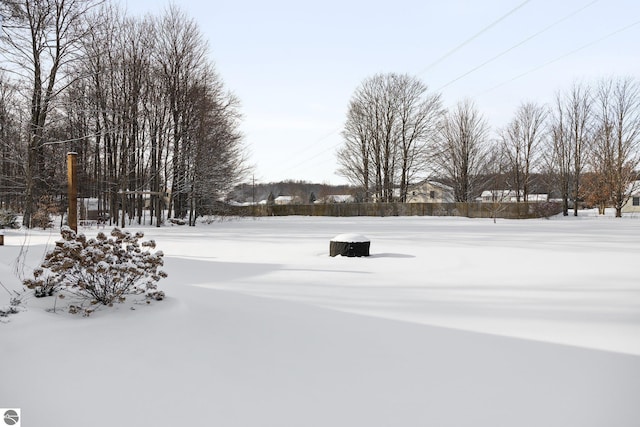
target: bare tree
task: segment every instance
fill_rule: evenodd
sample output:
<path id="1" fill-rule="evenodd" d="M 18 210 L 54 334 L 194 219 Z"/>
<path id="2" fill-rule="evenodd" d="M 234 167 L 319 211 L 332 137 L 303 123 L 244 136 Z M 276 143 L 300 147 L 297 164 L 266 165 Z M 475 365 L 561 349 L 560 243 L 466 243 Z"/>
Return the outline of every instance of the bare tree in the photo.
<path id="1" fill-rule="evenodd" d="M 505 210 L 508 202 L 510 202 L 507 182 L 508 178 L 506 172 L 511 166 L 510 160 L 504 149 L 503 145 L 496 143 L 489 148 L 488 155 L 484 172 L 485 178 L 483 181 L 484 186 L 490 191 L 490 201 L 485 201 L 483 196 L 483 203 L 488 205 L 494 223 L 496 223 L 498 215 Z"/>
<path id="2" fill-rule="evenodd" d="M 77 58 L 79 40 L 88 29 L 83 24 L 83 20 L 88 10 L 98 4 L 99 0 L 20 0 L 10 2 L 6 1 L 0 2 L 0 14 L 3 18 L 0 48 L 3 56 L 12 66 L 17 75 L 30 83 L 29 97 L 31 101 L 25 173 L 25 198 L 24 225 L 30 226 L 35 204 L 45 189 L 47 177 L 43 174 L 45 159 L 45 132 L 48 124 L 47 119 L 54 105 L 54 101 L 60 90 L 61 74 L 68 63 Z"/>
<path id="3" fill-rule="evenodd" d="M 120 204 L 118 196 L 122 181 L 119 175 L 122 140 L 125 133 L 123 127 L 124 96 L 120 96 L 125 90 L 123 83 L 126 79 L 124 75 L 126 69 L 123 57 L 124 34 L 126 30 L 126 21 L 122 11 L 110 4 L 106 4 L 95 11 L 90 17 L 93 29 L 83 40 L 83 57 L 77 68 L 79 74 L 84 75 L 91 90 L 88 95 L 91 105 L 93 132 L 95 136 L 92 140 L 93 147 L 86 147 L 93 161 L 85 166 L 91 167 L 91 180 L 95 183 L 88 194 L 98 198 L 102 210 L 109 213 L 110 218 L 117 218 Z"/>
<path id="4" fill-rule="evenodd" d="M 101 0 L 21 0 L 0 2 L 3 20 L 1 52 L 7 60 L 3 64 L 15 77 L 16 85 L 4 85 L 4 75 L 0 77 L 0 171 L 2 177 L 13 175 L 13 184 L 21 185 L 27 225 L 33 215 L 33 206 L 41 194 L 63 202 L 64 172 L 55 161 L 66 149 L 78 152 L 81 193 L 88 197 L 98 197 L 101 208 L 119 220 L 122 227 L 134 220 L 141 224 L 148 209 L 158 226 L 162 221 L 165 201 L 170 194 L 176 215 L 184 217 L 191 206 L 194 219 L 204 199 L 213 199 L 234 183 L 246 168 L 238 125 L 240 118 L 238 100 L 225 90 L 208 57 L 207 45 L 197 24 L 172 4 L 160 18 L 148 17 L 141 19 L 127 17 L 118 6 L 107 2 L 100 8 Z M 29 105 L 22 116 L 14 96 L 5 96 L 9 87 L 28 88 Z M 10 99 L 16 113 L 3 115 L 4 99 Z M 8 155 L 24 161 L 9 169 Z M 26 130 L 17 136 L 8 134 L 9 128 Z M 12 126 L 17 118 L 24 121 Z M 3 186 L 9 183 L 1 177 Z"/>
<path id="5" fill-rule="evenodd" d="M 396 74 L 388 75 L 377 75 L 365 84 L 366 95 L 370 102 L 369 111 L 369 119 L 374 123 L 371 130 L 372 138 L 371 162 L 374 172 L 375 194 L 377 201 L 388 202 L 393 201 L 393 188 L 397 146 L 395 142 L 395 125 L 398 113 L 397 99 L 394 94 Z"/>
<path id="6" fill-rule="evenodd" d="M 189 194 L 190 207 L 189 224 L 193 226 L 198 216 L 219 213 L 220 199 L 243 179 L 247 176 L 248 170 L 239 124 L 240 117 L 239 108 L 239 100 L 233 95 L 226 92 L 220 79 L 214 71 L 210 70 L 202 85 L 194 88 L 190 97 L 195 100 L 194 118 L 197 127 L 193 135 L 195 148 L 192 153 L 189 181 L 191 190 Z"/>
<path id="7" fill-rule="evenodd" d="M 425 166 L 429 157 L 429 150 L 435 138 L 444 113 L 440 94 L 427 94 L 427 86 L 418 80 L 405 76 L 401 76 L 399 91 L 399 147 L 400 179 L 400 202 L 406 202 L 409 184 L 415 180 L 417 175 L 425 172 Z"/>
<path id="8" fill-rule="evenodd" d="M 540 155 L 540 150 L 545 134 L 545 123 L 547 111 L 544 107 L 531 103 L 523 103 L 518 109 L 513 119 L 501 133 L 502 145 L 510 166 L 517 202 L 523 201 L 527 202 L 530 189 L 531 174 Z"/>
<path id="9" fill-rule="evenodd" d="M 593 170 L 582 175 L 582 192 L 584 201 L 587 206 L 597 207 L 599 215 L 605 215 L 607 207 L 611 205 L 612 201 L 612 191 L 605 177 L 606 175 L 606 171 L 601 170 L 595 162 L 599 155 L 597 147 L 592 150 L 592 164 Z"/>
<path id="10" fill-rule="evenodd" d="M 569 134 L 569 125 L 566 110 L 565 112 L 564 102 L 561 95 L 557 94 L 552 112 L 551 133 L 550 143 L 552 155 L 547 158 L 550 170 L 554 176 L 562 199 L 562 210 L 564 216 L 568 216 L 571 184 L 572 178 L 572 152 Z"/>
<path id="11" fill-rule="evenodd" d="M 339 153 L 338 163 L 343 167 L 338 171 L 346 177 L 354 177 L 353 183 L 371 184 L 373 188 L 373 195 L 377 201 L 391 201 L 393 195 L 394 169 L 396 158 L 395 129 L 396 117 L 398 113 L 397 100 L 393 93 L 396 74 L 379 74 L 364 81 L 354 94 L 350 103 L 350 110 L 347 116 L 347 123 L 343 132 L 346 144 Z M 358 169 L 362 169 L 362 178 L 358 180 L 359 174 Z M 356 170 L 348 170 L 352 166 Z M 361 157 L 366 154 L 368 158 Z"/>
<path id="12" fill-rule="evenodd" d="M 610 199 L 616 212 L 616 217 L 622 217 L 622 208 L 630 197 L 629 186 L 635 179 L 637 168 L 640 164 L 640 86 L 637 81 L 631 78 L 603 79 L 597 89 L 596 133 L 592 158 L 594 169 L 600 178 L 600 183 L 603 188 L 610 193 Z"/>
<path id="13" fill-rule="evenodd" d="M 581 183 L 581 176 L 586 165 L 590 147 L 593 137 L 592 130 L 592 96 L 589 87 L 585 85 L 574 84 L 566 100 L 567 103 L 565 107 L 569 126 L 569 140 L 572 148 L 573 174 L 573 188 L 574 216 L 578 216 L 579 203 Z"/>
<path id="14" fill-rule="evenodd" d="M 6 78 L 4 73 L 0 71 L 0 209 L 17 211 L 20 205 L 20 198 L 24 188 L 23 175 L 23 162 L 24 154 L 22 148 L 22 135 L 20 131 L 20 108 L 15 86 Z"/>
<path id="15" fill-rule="evenodd" d="M 567 93 L 557 93 L 551 124 L 551 137 L 554 155 L 553 160 L 559 181 L 560 190 L 563 200 L 563 215 L 568 215 L 568 204 L 570 198 L 573 202 L 574 216 L 578 215 L 579 202 L 581 191 L 581 176 L 586 165 L 593 138 L 593 125 L 592 96 L 590 88 L 583 84 L 575 83 Z"/>
<path id="16" fill-rule="evenodd" d="M 138 20 L 125 17 L 117 7 L 107 4 L 90 16 L 92 30 L 82 41 L 82 59 L 74 64 L 74 72 L 83 77 L 75 80 L 67 89 L 64 104 L 70 127 L 68 133 L 75 129 L 86 137 L 75 139 L 71 148 L 79 154 L 80 172 L 84 178 L 80 191 L 87 196 L 98 197 L 103 210 L 110 212 L 112 218 L 119 218 L 123 228 L 127 220 L 131 221 L 135 218 L 141 223 L 144 210 L 144 198 L 148 191 L 147 183 L 148 165 L 146 129 L 147 122 L 145 106 L 151 93 L 148 86 L 151 64 L 150 56 L 153 51 L 153 31 L 149 20 Z"/>
<path id="17" fill-rule="evenodd" d="M 171 135 L 172 151 L 171 201 L 175 217 L 185 217 L 187 213 L 187 196 L 190 190 L 189 183 L 187 179 L 189 166 L 187 160 L 189 156 L 189 151 L 195 147 L 190 145 L 191 140 L 187 135 L 189 129 L 193 129 L 188 112 L 192 108 L 188 95 L 193 86 L 197 84 L 206 71 L 207 62 L 206 57 L 208 46 L 195 20 L 187 16 L 184 11 L 172 4 L 168 8 L 158 22 L 158 48 L 154 56 L 154 61 L 159 65 L 165 87 L 165 91 L 169 104 L 169 111 L 172 129 Z"/>
<path id="18" fill-rule="evenodd" d="M 454 197 L 457 202 L 472 202 L 478 190 L 477 185 L 486 164 L 488 153 L 488 132 L 489 128 L 485 120 L 481 115 L 472 101 L 466 100 L 459 103 L 450 111 L 446 115 L 440 134 L 434 158 L 435 163 L 440 173 L 454 186 Z"/>
<path id="19" fill-rule="evenodd" d="M 363 189 L 365 202 L 369 202 L 371 198 L 370 188 L 371 190 L 370 164 L 373 139 L 371 128 L 370 118 L 367 113 L 367 106 L 363 99 L 354 96 L 350 102 L 345 127 L 342 133 L 344 144 L 338 151 L 337 155 L 338 163 L 340 166 L 338 172 L 354 185 Z"/>
<path id="20" fill-rule="evenodd" d="M 165 95 L 164 89 L 163 72 L 159 67 L 155 67 L 150 64 L 145 79 L 145 101 L 143 105 L 147 126 L 147 135 L 150 152 L 149 159 L 150 210 L 158 228 L 162 224 L 165 205 L 165 195 L 168 191 L 168 182 L 169 170 L 168 165 L 171 122 L 170 107 Z M 156 23 L 152 18 L 146 18 L 144 24 L 147 28 L 150 41 L 149 51 L 154 52 L 157 48 L 155 44 Z"/>
<path id="21" fill-rule="evenodd" d="M 396 185 L 399 184 L 400 200 L 404 201 L 410 181 L 426 168 L 429 142 L 433 139 L 442 114 L 441 100 L 439 95 L 429 93 L 426 85 L 414 77 L 392 73 L 376 75 L 364 81 L 354 94 L 350 102 L 343 136 L 345 143 L 338 152 L 339 172 L 354 184 L 363 187 L 366 201 L 370 199 L 370 188 L 373 188 L 373 194 L 378 201 L 390 201 L 394 199 Z"/>

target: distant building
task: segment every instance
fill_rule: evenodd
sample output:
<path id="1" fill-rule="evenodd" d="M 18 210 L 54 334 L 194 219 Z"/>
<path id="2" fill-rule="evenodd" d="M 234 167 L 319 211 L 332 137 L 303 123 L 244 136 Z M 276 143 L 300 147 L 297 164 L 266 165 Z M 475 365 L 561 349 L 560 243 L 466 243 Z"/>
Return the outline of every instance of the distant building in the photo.
<path id="1" fill-rule="evenodd" d="M 635 181 L 629 185 L 628 192 L 630 196 L 626 203 L 622 206 L 622 213 L 640 213 L 640 181 Z"/>
<path id="2" fill-rule="evenodd" d="M 484 203 L 514 203 L 518 201 L 518 193 L 514 190 L 486 190 L 482 192 L 480 197 L 475 200 Z M 537 202 L 547 202 L 549 199 L 548 194 L 527 194 L 527 201 L 532 203 Z M 524 195 L 520 191 L 519 196 L 521 202 L 524 202 Z"/>
<path id="3" fill-rule="evenodd" d="M 549 195 L 547 194 L 529 194 L 527 197 L 527 201 L 530 202 L 545 202 L 549 201 Z"/>
<path id="4" fill-rule="evenodd" d="M 292 196 L 281 196 L 283 195 L 279 196 L 274 199 L 274 203 L 277 205 L 286 205 L 294 203 L 294 197 Z"/>
<path id="5" fill-rule="evenodd" d="M 453 188 L 438 182 L 428 180 L 408 187 L 407 196 L 407 203 L 452 203 L 455 201 Z"/>
<path id="6" fill-rule="evenodd" d="M 316 203 L 351 203 L 355 202 L 355 200 L 354 196 L 350 195 L 328 195 L 315 202 Z"/>

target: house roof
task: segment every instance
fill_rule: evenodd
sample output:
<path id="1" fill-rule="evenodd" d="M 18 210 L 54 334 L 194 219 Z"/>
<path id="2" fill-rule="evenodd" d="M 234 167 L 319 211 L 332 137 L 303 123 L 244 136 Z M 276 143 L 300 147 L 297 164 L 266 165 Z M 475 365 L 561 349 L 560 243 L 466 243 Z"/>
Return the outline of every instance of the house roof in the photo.
<path id="1" fill-rule="evenodd" d="M 495 189 L 497 190 L 484 190 L 481 195 L 481 197 L 495 197 L 499 196 L 504 197 L 516 196 L 516 192 L 513 190 L 499 190 Z"/>
<path id="2" fill-rule="evenodd" d="M 497 198 L 501 199 L 514 198 L 519 194 L 514 190 L 486 190 L 481 193 L 481 198 Z M 528 194 L 527 197 L 528 201 L 548 201 L 548 194 Z M 523 193 L 521 191 L 519 196 L 523 197 Z"/>
<path id="3" fill-rule="evenodd" d="M 410 185 L 410 187 L 414 187 L 426 185 L 430 185 L 434 187 L 436 187 L 446 191 L 453 191 L 452 187 L 437 181 L 428 180 L 424 180 L 416 184 Z"/>
<path id="4" fill-rule="evenodd" d="M 327 198 L 325 199 L 330 200 L 336 202 L 346 202 L 351 201 L 354 199 L 352 195 L 329 195 L 325 197 Z"/>
<path id="5" fill-rule="evenodd" d="M 293 197 L 291 196 L 279 196 L 274 199 L 276 202 L 281 201 L 287 201 L 289 202 L 293 200 Z"/>

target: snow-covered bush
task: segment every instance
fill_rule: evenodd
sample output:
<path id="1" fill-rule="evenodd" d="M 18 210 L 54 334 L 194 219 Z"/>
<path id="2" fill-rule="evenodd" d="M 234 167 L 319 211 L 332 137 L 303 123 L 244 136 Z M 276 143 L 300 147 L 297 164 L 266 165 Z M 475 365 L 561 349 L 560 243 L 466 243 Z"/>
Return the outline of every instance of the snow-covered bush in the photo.
<path id="1" fill-rule="evenodd" d="M 0 229 L 6 228 L 11 229 L 15 229 L 19 228 L 19 226 L 16 214 L 12 212 L 4 210 L 0 210 Z"/>
<path id="2" fill-rule="evenodd" d="M 31 216 L 30 227 L 35 228 L 49 229 L 54 226 L 52 216 L 60 214 L 61 209 L 59 203 L 53 200 L 51 197 L 45 196 L 40 199 L 36 209 Z"/>
<path id="3" fill-rule="evenodd" d="M 20 297 L 14 297 L 10 299 L 10 304 L 6 307 L 0 308 L 0 318 L 3 317 L 8 317 L 9 315 L 16 314 L 21 311 L 21 305 L 22 301 L 21 301 Z"/>
<path id="4" fill-rule="evenodd" d="M 111 305 L 115 302 L 124 302 L 127 295 L 138 295 L 147 292 L 150 298 L 159 299 L 158 295 L 163 293 L 156 291 L 158 281 L 166 276 L 165 272 L 158 269 L 163 265 L 163 251 L 150 252 L 156 247 L 153 240 L 138 242 L 144 235 L 140 232 L 133 235 L 114 227 L 108 238 L 102 231 L 93 239 L 88 239 L 82 234 L 77 234 L 67 226 L 61 229 L 62 240 L 57 242 L 55 248 L 47 253 L 41 267 L 34 271 L 34 279 L 24 280 L 25 286 L 35 290 L 36 296 L 46 296 L 63 289 L 95 304 Z"/>
<path id="5" fill-rule="evenodd" d="M 34 212 L 31 218 L 31 227 L 44 229 L 48 229 L 53 227 L 53 221 L 51 215 L 47 210 L 39 209 L 35 212 Z"/>

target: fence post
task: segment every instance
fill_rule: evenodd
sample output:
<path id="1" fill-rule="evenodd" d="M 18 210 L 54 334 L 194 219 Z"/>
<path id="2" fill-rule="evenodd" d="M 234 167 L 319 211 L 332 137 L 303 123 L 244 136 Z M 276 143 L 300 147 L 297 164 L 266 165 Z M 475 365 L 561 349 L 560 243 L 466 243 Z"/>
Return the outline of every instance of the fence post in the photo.
<path id="1" fill-rule="evenodd" d="M 68 226 L 77 233 L 77 184 L 76 175 L 77 153 L 73 152 L 69 152 L 67 155 L 68 190 Z"/>

